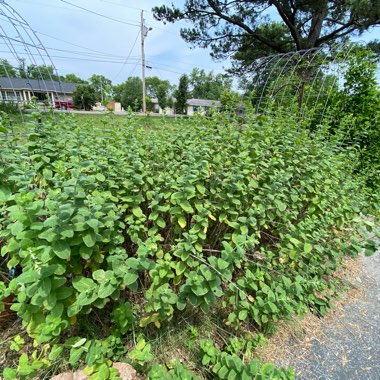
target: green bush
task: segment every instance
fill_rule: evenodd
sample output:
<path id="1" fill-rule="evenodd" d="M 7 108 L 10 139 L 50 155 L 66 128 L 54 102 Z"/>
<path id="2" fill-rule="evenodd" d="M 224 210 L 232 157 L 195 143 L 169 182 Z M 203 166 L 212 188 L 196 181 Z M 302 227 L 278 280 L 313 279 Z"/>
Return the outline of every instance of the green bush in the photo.
<path id="1" fill-rule="evenodd" d="M 369 51 L 362 48 L 356 48 L 353 51 L 346 64 L 347 68 L 344 77 L 344 85 L 341 91 L 337 92 L 332 98 L 332 103 L 329 113 L 331 120 L 331 132 L 340 136 L 343 145 L 347 147 L 354 148 L 358 153 L 358 160 L 355 166 L 355 174 L 363 176 L 367 184 L 375 193 L 379 194 L 380 188 L 380 90 L 377 83 L 376 75 L 377 63 L 376 56 Z"/>
<path id="2" fill-rule="evenodd" d="M 358 237 L 362 225 L 359 215 L 364 202 L 359 185 L 351 178 L 349 157 L 319 135 L 312 137 L 292 119 L 254 117 L 245 125 L 225 120 L 223 115 L 214 115 L 213 119 L 195 118 L 192 126 L 147 131 L 132 124 L 119 127 L 107 121 L 100 129 L 90 123 L 80 124 L 69 118 L 56 125 L 46 125 L 43 134 L 31 134 L 27 142 L 13 142 L 0 150 L 0 212 L 1 238 L 5 242 L 0 253 L 7 258 L 7 268 L 22 267 L 22 274 L 10 281 L 1 293 L 15 293 L 14 309 L 20 317 L 29 335 L 40 345 L 53 343 L 69 351 L 71 365 L 82 359 L 92 366 L 112 358 L 118 343 L 99 340 L 97 336 L 74 337 L 64 343 L 70 331 L 102 308 L 111 312 L 111 326 L 103 334 L 114 333 L 119 339 L 137 330 L 142 333 L 152 325 L 159 327 L 180 315 L 182 310 L 196 309 L 208 314 L 221 308 L 226 312 L 226 323 L 237 328 L 249 323 L 264 331 L 269 331 L 277 320 L 310 310 L 324 316 L 337 285 L 329 276 L 338 266 L 345 253 L 356 255 L 363 249 Z M 147 344 L 142 352 L 130 351 L 129 358 L 145 369 L 152 359 Z M 365 247 L 369 255 L 377 248 L 371 240 Z M 347 230 L 352 238 L 347 242 Z"/>

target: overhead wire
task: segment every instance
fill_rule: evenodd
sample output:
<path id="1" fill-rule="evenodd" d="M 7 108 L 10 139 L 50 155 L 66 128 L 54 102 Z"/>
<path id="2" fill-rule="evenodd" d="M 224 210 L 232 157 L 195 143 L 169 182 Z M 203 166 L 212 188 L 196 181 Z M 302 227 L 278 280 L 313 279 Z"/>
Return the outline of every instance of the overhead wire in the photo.
<path id="1" fill-rule="evenodd" d="M 76 61 L 82 61 L 117 64 L 122 64 L 121 68 L 114 78 L 117 79 L 127 64 L 133 64 L 134 62 L 129 63 L 130 60 L 136 61 L 134 68 L 130 71 L 130 76 L 133 74 L 137 66 L 142 61 L 131 56 L 137 42 L 140 33 L 139 31 L 127 57 L 122 56 L 109 53 L 70 42 L 60 38 L 44 33 L 37 31 L 33 32 L 47 37 L 87 51 L 88 52 L 75 51 L 66 49 L 52 48 L 47 49 L 76 55 L 79 57 L 70 57 L 58 55 L 52 56 L 53 57 L 60 60 L 65 59 Z M 180 72 L 179 66 L 174 66 L 148 59 L 152 64 L 152 68 L 154 69 L 172 73 L 179 75 L 183 74 L 184 70 Z M 60 1 L 79 9 L 83 10 L 122 24 L 131 25 L 131 23 L 125 22 L 121 20 L 106 16 L 83 7 L 77 5 L 65 0 L 60 0 Z M 118 4 L 108 1 L 103 1 L 99 0 L 99 1 L 128 8 L 142 10 L 142 8 L 132 7 L 122 4 Z M 175 63 L 181 63 L 186 65 L 193 66 L 193 63 L 176 60 Z M 155 27 L 157 29 L 165 31 L 164 29 Z M 209 66 L 203 68 L 210 70 Z M 132 24 L 134 26 L 140 26 L 137 24 Z M 21 43 L 23 41 L 17 41 Z M 202 67 L 198 65 L 197 67 Z"/>
<path id="2" fill-rule="evenodd" d="M 140 35 L 140 30 L 137 34 L 136 38 L 125 61 L 119 71 L 113 79 L 116 80 L 121 73 L 125 67 L 127 63 L 130 58 L 133 51 L 137 42 L 138 38 Z"/>
<path id="3" fill-rule="evenodd" d="M 94 11 L 77 5 L 65 0 L 59 0 L 62 2 L 70 5 L 74 7 L 82 10 L 87 12 L 98 16 L 112 21 L 120 23 L 125 25 L 134 26 L 141 27 L 139 26 L 141 25 L 130 22 L 128 22 L 118 19 L 108 16 L 102 14 Z"/>

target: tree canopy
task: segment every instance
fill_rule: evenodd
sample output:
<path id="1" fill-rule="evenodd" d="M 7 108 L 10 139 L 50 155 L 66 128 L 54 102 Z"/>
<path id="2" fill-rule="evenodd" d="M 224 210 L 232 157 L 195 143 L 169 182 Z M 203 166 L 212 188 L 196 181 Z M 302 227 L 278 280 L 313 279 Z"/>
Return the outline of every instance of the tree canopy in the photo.
<path id="1" fill-rule="evenodd" d="M 168 103 L 172 94 L 173 87 L 168 80 L 162 80 L 156 76 L 146 78 L 146 83 L 147 95 L 152 98 L 156 98 L 161 108 L 164 109 L 168 106 Z"/>
<path id="2" fill-rule="evenodd" d="M 91 110 L 92 108 L 96 103 L 97 99 L 97 95 L 96 91 L 94 87 L 88 84 L 78 84 L 73 94 L 73 100 L 76 107 L 77 108 L 81 108 L 85 110 Z"/>
<path id="3" fill-rule="evenodd" d="M 142 80 L 138 77 L 129 77 L 127 81 L 118 85 L 115 85 L 113 88 L 114 97 L 115 101 L 120 102 L 125 110 L 129 107 L 134 111 L 138 111 L 142 106 Z"/>
<path id="4" fill-rule="evenodd" d="M 0 59 L 0 76 L 3 77 L 15 77 L 17 74 L 17 72 L 15 68 L 11 65 L 7 59 Z"/>
<path id="5" fill-rule="evenodd" d="M 364 31 L 380 23 L 380 0 L 336 0 L 332 1 L 324 0 L 317 1 L 311 0 L 186 0 L 183 7 L 169 6 L 159 6 L 153 8 L 155 18 L 166 23 L 186 20 L 191 23 L 193 27 L 181 28 L 181 36 L 190 44 L 204 48 L 209 47 L 214 58 L 221 59 L 231 56 L 239 65 L 246 66 L 255 59 L 272 54 L 313 48 L 339 41 L 344 40 L 353 35 L 359 35 Z"/>
<path id="6" fill-rule="evenodd" d="M 179 79 L 178 89 L 176 90 L 174 95 L 176 99 L 175 110 L 176 108 L 176 113 L 181 114 L 186 114 L 186 109 L 188 97 L 189 92 L 188 91 L 189 80 L 187 76 L 188 75 L 182 75 Z"/>
<path id="7" fill-rule="evenodd" d="M 98 97 L 98 100 L 103 103 L 110 94 L 112 86 L 112 81 L 104 76 L 105 75 L 93 74 L 89 79 L 89 83 L 92 85 L 96 92 Z"/>
<path id="8" fill-rule="evenodd" d="M 211 71 L 212 72 L 207 73 L 202 69 L 194 68 L 189 76 L 190 93 L 190 97 L 195 98 L 202 99 L 219 100 L 223 91 L 226 90 L 230 90 L 232 85 L 232 79 L 224 74 L 215 74 Z"/>

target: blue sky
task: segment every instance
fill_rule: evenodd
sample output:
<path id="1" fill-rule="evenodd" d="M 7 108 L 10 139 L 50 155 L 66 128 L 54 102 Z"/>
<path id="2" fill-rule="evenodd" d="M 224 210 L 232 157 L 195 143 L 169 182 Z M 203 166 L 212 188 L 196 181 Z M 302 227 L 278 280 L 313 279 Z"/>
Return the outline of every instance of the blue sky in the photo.
<path id="1" fill-rule="evenodd" d="M 141 75 L 139 25 L 141 8 L 145 9 L 144 17 L 147 25 L 152 28 L 145 41 L 146 64 L 153 68 L 146 71 L 147 76 L 157 75 L 176 84 L 181 73 L 188 73 L 195 67 L 203 68 L 207 71 L 221 72 L 229 65 L 228 61 L 222 62 L 213 62 L 206 49 L 191 49 L 179 36 L 180 24 L 164 25 L 154 20 L 150 10 L 154 5 L 170 4 L 172 1 L 158 0 L 142 0 L 138 2 L 129 0 L 6 0 L 29 24 L 48 51 L 57 69 L 60 74 L 73 73 L 85 79 L 95 73 L 104 75 L 116 83 L 124 82 L 131 75 Z M 19 55 L 25 57 L 28 63 L 50 62 L 32 46 L 27 49 L 16 42 L 11 43 Z M 1 33 L 17 40 L 18 33 L 10 23 L 4 21 L 4 16 L 0 16 L 2 28 Z M 1 57 L 6 58 L 16 65 L 14 56 L 9 53 L 9 40 L 1 43 Z M 366 34 L 360 38 L 367 41 L 376 38 L 380 39 L 380 27 Z M 88 9 L 114 19 L 106 19 L 71 5 L 69 3 Z M 34 37 L 24 31 L 24 40 L 36 42 Z"/>

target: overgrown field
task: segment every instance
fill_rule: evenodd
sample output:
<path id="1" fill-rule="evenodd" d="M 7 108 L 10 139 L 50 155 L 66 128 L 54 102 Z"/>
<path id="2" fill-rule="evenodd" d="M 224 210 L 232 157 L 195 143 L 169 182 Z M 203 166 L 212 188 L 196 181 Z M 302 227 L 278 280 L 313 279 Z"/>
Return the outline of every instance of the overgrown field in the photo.
<path id="1" fill-rule="evenodd" d="M 351 158 L 317 133 L 312 136 L 291 118 L 249 117 L 243 125 L 220 113 L 210 118 L 195 118 L 167 128 L 143 128 L 130 118 L 123 124 L 107 119 L 82 122 L 70 117 L 44 123 L 36 132 L 11 141 L 2 140 L 0 147 L 0 226 L 2 265 L 1 299 L 14 293 L 13 309 L 21 319 L 26 330 L 4 344 L 7 367 L 2 374 L 5 379 L 43 378 L 70 366 L 75 368 L 87 365 L 90 379 L 116 379 L 117 375 L 110 368 L 111 361 L 128 361 L 148 379 L 293 379 L 293 371 L 257 362 L 253 356 L 265 333 L 271 332 L 279 319 L 309 312 L 324 315 L 341 285 L 331 276 L 345 254 L 355 256 L 364 249 L 370 255 L 375 249 L 375 242 L 362 238 L 364 225 L 371 231 L 373 223 L 363 221 L 360 213 L 365 205 L 361 187 L 351 176 Z M 35 341 L 33 351 L 27 342 Z"/>

